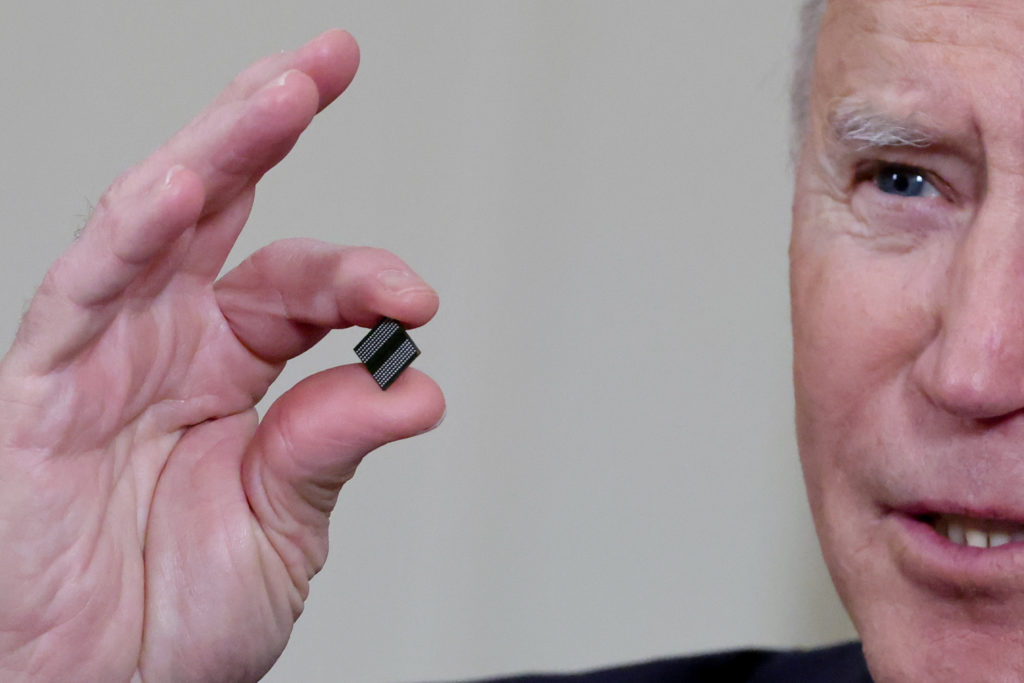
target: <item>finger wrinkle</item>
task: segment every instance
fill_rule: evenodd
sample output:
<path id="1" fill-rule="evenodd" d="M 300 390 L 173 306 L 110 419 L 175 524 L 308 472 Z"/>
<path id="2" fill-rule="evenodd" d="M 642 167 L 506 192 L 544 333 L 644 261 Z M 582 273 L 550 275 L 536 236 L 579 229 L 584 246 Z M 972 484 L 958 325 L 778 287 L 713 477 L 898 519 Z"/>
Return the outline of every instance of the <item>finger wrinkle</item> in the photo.
<path id="1" fill-rule="evenodd" d="M 273 436 L 274 445 L 270 451 L 266 440 L 262 449 L 250 459 L 248 468 L 250 472 L 245 488 L 250 508 L 279 560 L 283 563 L 296 589 L 305 597 L 308 593 L 308 580 L 322 568 L 327 552 L 318 536 L 326 532 L 327 517 L 310 504 L 288 481 L 295 475 L 278 470 L 294 465 L 294 441 L 288 433 L 288 428 L 279 425 Z M 295 509 L 313 511 L 308 520 L 299 520 Z M 285 500 L 292 497 L 299 500 Z M 283 457 L 288 462 L 280 462 Z"/>

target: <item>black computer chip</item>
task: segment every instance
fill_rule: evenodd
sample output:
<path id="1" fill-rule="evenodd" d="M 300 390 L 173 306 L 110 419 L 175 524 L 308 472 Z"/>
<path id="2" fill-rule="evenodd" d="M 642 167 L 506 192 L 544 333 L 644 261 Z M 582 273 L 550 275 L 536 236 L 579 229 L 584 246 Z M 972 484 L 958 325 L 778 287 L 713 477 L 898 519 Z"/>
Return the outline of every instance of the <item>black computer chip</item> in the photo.
<path id="1" fill-rule="evenodd" d="M 387 389 L 421 352 L 398 321 L 384 317 L 354 348 L 355 353 L 367 368 L 382 390 Z"/>

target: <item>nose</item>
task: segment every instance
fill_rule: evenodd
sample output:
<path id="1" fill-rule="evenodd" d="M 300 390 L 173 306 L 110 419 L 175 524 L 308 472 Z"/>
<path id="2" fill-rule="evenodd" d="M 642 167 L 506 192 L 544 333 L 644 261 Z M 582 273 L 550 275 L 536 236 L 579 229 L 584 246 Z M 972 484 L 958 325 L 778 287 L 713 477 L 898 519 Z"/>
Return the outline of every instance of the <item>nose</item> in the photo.
<path id="1" fill-rule="evenodd" d="M 939 324 L 936 334 L 918 359 L 914 371 L 916 382 L 932 402 L 944 410 L 959 417 L 978 420 L 989 420 L 1007 417 L 1024 411 L 1024 201 L 1017 199 L 1000 205 L 990 201 L 976 215 L 968 231 L 957 244 L 937 298 Z"/>

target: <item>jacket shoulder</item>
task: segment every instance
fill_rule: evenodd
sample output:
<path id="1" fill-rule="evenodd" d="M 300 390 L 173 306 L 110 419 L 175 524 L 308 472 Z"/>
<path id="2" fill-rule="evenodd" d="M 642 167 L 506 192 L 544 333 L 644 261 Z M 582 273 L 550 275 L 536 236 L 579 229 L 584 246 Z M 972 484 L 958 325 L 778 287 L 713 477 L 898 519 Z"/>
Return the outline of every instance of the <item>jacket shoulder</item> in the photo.
<path id="1" fill-rule="evenodd" d="M 848 643 L 825 648 L 797 651 L 785 651 L 748 649 L 658 660 L 572 674 L 533 674 L 497 679 L 491 683 L 727 683 L 790 683 L 797 681 L 804 683 L 871 683 L 861 648 L 860 643 Z"/>

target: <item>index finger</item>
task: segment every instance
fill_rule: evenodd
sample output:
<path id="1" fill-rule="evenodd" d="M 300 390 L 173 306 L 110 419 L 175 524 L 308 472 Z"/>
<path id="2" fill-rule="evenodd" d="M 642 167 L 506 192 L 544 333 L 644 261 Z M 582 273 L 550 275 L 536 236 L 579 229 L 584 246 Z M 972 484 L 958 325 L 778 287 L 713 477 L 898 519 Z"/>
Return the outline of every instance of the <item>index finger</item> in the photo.
<path id="1" fill-rule="evenodd" d="M 359 50 L 354 38 L 346 31 L 339 29 L 331 29 L 310 41 L 298 50 L 284 51 L 264 58 L 252 64 L 237 76 L 212 103 L 213 107 L 246 98 L 265 84 L 289 70 L 295 69 L 304 72 L 316 82 L 320 93 L 319 111 L 327 106 L 343 92 L 352 81 L 359 63 Z"/>
<path id="2" fill-rule="evenodd" d="M 146 160 L 126 172 L 104 193 L 80 238 L 49 272 L 43 289 L 34 299 L 18 337 L 38 327 L 47 331 L 46 338 L 61 342 L 47 353 L 32 354 L 50 360 L 89 341 L 114 315 L 119 294 L 164 259 L 182 235 L 198 224 L 201 228 L 179 254 L 178 268 L 195 270 L 200 262 L 213 280 L 248 214 L 254 185 L 261 175 L 286 155 L 318 110 L 337 97 L 352 82 L 360 55 L 355 41 L 345 31 L 329 31 L 293 52 L 260 61 L 241 74 L 219 99 Z M 203 220 L 214 215 L 225 220 Z"/>
<path id="3" fill-rule="evenodd" d="M 268 57 L 258 61 L 239 74 L 215 101 L 145 161 L 123 177 L 119 184 L 127 192 L 152 185 L 172 167 L 180 165 L 200 173 L 211 210 L 223 205 L 280 160 L 295 142 L 286 136 L 295 126 L 275 125 L 277 119 L 294 116 L 301 133 L 310 118 L 300 111 L 292 112 L 271 108 L 264 117 L 270 128 L 278 128 L 286 144 L 281 149 L 269 144 L 264 136 L 252 133 L 261 126 L 259 111 L 261 93 L 291 72 L 302 72 L 312 83 L 315 103 L 306 104 L 300 96 L 293 105 L 298 111 L 310 106 L 313 114 L 323 109 L 346 89 L 353 79 L 359 64 L 359 49 L 354 39 L 345 31 L 334 29 L 315 38 L 297 50 Z"/>

